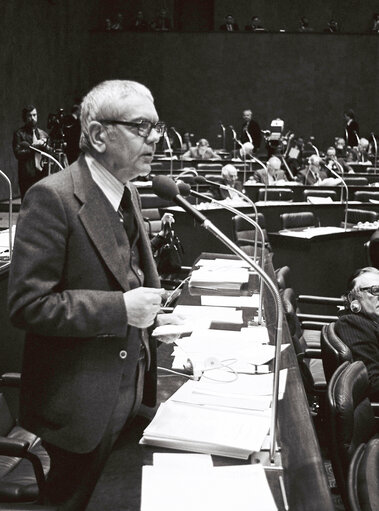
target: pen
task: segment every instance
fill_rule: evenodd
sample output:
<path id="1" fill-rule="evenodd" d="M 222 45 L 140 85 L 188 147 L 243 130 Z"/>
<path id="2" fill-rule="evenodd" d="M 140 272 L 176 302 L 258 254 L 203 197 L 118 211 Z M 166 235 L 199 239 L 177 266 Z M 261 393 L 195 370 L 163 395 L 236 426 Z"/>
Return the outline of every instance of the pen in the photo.
<path id="1" fill-rule="evenodd" d="M 289 511 L 289 507 L 284 484 L 283 476 L 281 475 L 279 475 L 279 479 L 280 487 L 282 495 L 284 506 L 285 511 Z"/>

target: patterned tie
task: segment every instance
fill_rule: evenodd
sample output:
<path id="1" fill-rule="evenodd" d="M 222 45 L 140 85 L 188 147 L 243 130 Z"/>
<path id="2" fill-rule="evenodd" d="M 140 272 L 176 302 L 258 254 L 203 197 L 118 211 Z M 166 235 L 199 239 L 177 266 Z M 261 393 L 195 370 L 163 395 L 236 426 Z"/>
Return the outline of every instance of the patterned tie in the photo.
<path id="1" fill-rule="evenodd" d="M 134 213 L 130 189 L 125 186 L 123 195 L 120 204 L 121 213 L 122 213 L 124 227 L 130 242 L 131 243 L 134 238 L 135 234 L 136 228 Z"/>

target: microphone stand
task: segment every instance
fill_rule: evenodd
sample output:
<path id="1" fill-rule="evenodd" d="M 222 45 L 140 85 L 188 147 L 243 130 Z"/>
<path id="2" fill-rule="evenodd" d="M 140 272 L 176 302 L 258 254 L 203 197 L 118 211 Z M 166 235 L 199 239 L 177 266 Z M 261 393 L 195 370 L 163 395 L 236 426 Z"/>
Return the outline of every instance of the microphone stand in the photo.
<path id="1" fill-rule="evenodd" d="M 310 145 L 314 150 L 317 156 L 320 157 L 319 151 L 317 147 L 310 141 L 309 143 Z"/>
<path id="2" fill-rule="evenodd" d="M 8 185 L 9 193 L 8 197 L 9 197 L 8 221 L 9 227 L 9 261 L 11 261 L 12 257 L 13 248 L 12 237 L 12 215 L 13 203 L 12 186 L 10 181 L 8 177 L 4 172 L 0 170 L 0 174 L 6 181 Z"/>
<path id="3" fill-rule="evenodd" d="M 376 138 L 375 133 L 372 132 L 371 135 L 372 136 L 375 149 L 374 163 L 375 173 L 376 175 L 377 171 L 377 165 L 378 147 Z"/>
<path id="4" fill-rule="evenodd" d="M 183 153 L 183 142 L 182 138 L 180 134 L 174 127 L 169 128 L 174 132 L 177 137 L 179 141 L 181 153 Z M 181 168 L 183 168 L 183 163 L 184 163 L 182 158 L 180 158 L 181 160 Z"/>
<path id="5" fill-rule="evenodd" d="M 30 148 L 31 149 L 50 159 L 56 163 L 60 168 L 62 170 L 64 170 L 64 168 L 57 159 L 56 159 L 51 155 L 46 152 L 39 149 L 33 146 L 29 146 Z M 50 168 L 48 174 L 50 175 Z"/>
<path id="6" fill-rule="evenodd" d="M 342 181 L 344 188 L 345 186 L 346 196 L 345 205 L 344 224 L 344 229 L 346 232 L 347 228 L 347 224 L 348 204 L 348 187 L 344 178 L 339 175 L 336 171 L 332 169 L 328 169 L 332 174 Z M 341 203 L 343 202 L 342 197 L 342 188 L 341 191 Z"/>
<path id="7" fill-rule="evenodd" d="M 170 176 L 172 179 L 173 173 L 173 154 L 169 138 L 166 131 L 165 130 L 164 137 L 167 144 L 170 155 Z"/>
<path id="8" fill-rule="evenodd" d="M 222 132 L 222 147 L 225 152 L 226 150 L 226 130 L 223 124 L 220 121 L 220 125 Z"/>
<path id="9" fill-rule="evenodd" d="M 258 222 L 254 221 L 252 218 L 233 207 L 228 204 L 223 203 L 213 198 L 201 193 L 190 190 L 191 195 L 201 198 L 218 205 L 224 209 L 226 209 L 231 212 L 240 217 L 255 227 L 255 232 L 259 231 L 261 236 L 262 241 L 261 260 L 261 268 L 264 268 L 264 236 L 262 228 L 259 226 Z M 260 281 L 259 304 L 258 311 L 258 323 L 262 325 L 262 312 L 263 290 L 263 281 L 261 278 Z M 254 257 L 256 257 L 256 242 L 255 245 L 255 250 Z M 256 263 L 255 258 L 253 263 Z"/>
<path id="10" fill-rule="evenodd" d="M 354 129 L 354 133 L 357 141 L 357 145 L 359 145 L 360 140 L 358 135 L 356 131 Z"/>
<path id="11" fill-rule="evenodd" d="M 235 154 L 236 149 L 237 137 L 236 132 L 231 124 L 229 127 L 232 133 L 233 139 L 233 154 Z M 242 144 L 241 145 L 242 147 Z"/>

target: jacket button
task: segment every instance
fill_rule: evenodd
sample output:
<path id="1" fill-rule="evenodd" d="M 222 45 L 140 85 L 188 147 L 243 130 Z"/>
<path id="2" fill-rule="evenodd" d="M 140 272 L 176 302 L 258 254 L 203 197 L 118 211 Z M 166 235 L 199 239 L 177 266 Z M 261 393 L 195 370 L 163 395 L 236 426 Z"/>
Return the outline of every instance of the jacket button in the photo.
<path id="1" fill-rule="evenodd" d="M 127 351 L 123 350 L 121 350 L 119 354 L 119 355 L 121 359 L 125 359 L 127 356 Z"/>

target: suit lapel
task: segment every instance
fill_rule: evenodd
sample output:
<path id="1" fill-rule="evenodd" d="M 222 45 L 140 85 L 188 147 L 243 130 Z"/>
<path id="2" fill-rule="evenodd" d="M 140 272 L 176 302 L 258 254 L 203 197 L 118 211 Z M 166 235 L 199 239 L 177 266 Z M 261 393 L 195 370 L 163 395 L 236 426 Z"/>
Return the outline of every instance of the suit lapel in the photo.
<path id="1" fill-rule="evenodd" d="M 126 267 L 127 254 L 123 257 L 118 243 L 116 237 L 105 199 L 101 191 L 92 179 L 83 155 L 74 166 L 73 164 L 71 171 L 74 185 L 74 195 L 82 202 L 82 206 L 78 214 L 84 227 L 109 269 L 125 291 L 129 290 Z"/>

